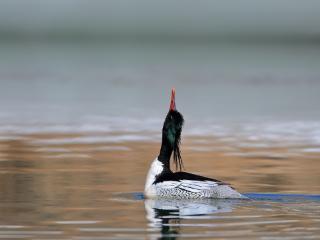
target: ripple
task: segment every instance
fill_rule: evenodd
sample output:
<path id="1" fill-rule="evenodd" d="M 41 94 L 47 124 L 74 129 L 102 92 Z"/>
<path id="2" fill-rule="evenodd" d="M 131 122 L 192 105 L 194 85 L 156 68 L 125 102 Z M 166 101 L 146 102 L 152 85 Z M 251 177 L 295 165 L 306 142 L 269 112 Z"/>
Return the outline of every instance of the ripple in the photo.
<path id="1" fill-rule="evenodd" d="M 36 145 L 58 145 L 77 144 L 84 144 L 105 143 L 114 143 L 142 141 L 154 141 L 154 138 L 150 136 L 134 135 L 118 135 L 116 136 L 92 136 L 74 137 L 70 138 L 50 139 L 42 139 L 32 140 L 31 142 Z"/>
<path id="2" fill-rule="evenodd" d="M 92 224 L 96 224 L 101 222 L 102 221 L 86 220 L 74 220 L 70 221 L 55 221 L 56 224 L 69 225 L 80 225 L 85 224 L 83 225 Z"/>
<path id="3" fill-rule="evenodd" d="M 102 146 L 100 147 L 96 147 L 92 148 L 92 151 L 103 151 L 101 152 L 106 151 L 129 151 L 132 149 L 126 146 Z"/>
<path id="4" fill-rule="evenodd" d="M 0 233 L 0 239 L 23 239 L 31 238 L 33 235 L 19 235 L 21 234 L 17 235 L 13 235 L 15 234 L 11 235 L 8 235 Z"/>
<path id="5" fill-rule="evenodd" d="M 310 153 L 320 153 L 320 148 L 306 148 L 302 149 L 303 152 Z"/>
<path id="6" fill-rule="evenodd" d="M 90 155 L 85 154 L 81 154 L 71 153 L 69 154 L 63 154 L 49 155 L 44 157 L 46 158 L 61 159 L 76 158 L 91 158 Z"/>
<path id="7" fill-rule="evenodd" d="M 38 152 L 51 153 L 64 153 L 71 152 L 71 151 L 65 148 L 59 148 L 49 147 L 51 148 L 47 147 L 43 147 L 41 148 L 36 149 L 34 150 Z"/>
<path id="8" fill-rule="evenodd" d="M 299 200 L 302 201 L 310 201 L 308 200 L 317 201 L 315 202 L 320 201 L 320 195 L 306 194 L 291 194 L 273 193 L 243 193 L 245 196 L 252 200 L 257 200 L 262 201 L 260 200 L 270 201 L 270 202 L 274 201 L 279 202 L 277 201 L 290 202 Z"/>
<path id="9" fill-rule="evenodd" d="M 230 152 L 224 153 L 224 155 L 229 156 L 234 156 L 248 158 L 253 158 L 272 159 L 285 159 L 291 157 L 296 157 L 301 156 L 301 154 L 293 153 L 289 153 L 287 152 L 283 153 L 265 152 L 259 151 L 255 151 L 257 152 Z"/>
<path id="10" fill-rule="evenodd" d="M 59 235 L 63 234 L 63 231 L 47 231 L 33 230 L 27 231 L 23 230 L 25 231 L 0 231 L 0 235 L 4 235 L 2 234 L 9 235 Z"/>
<path id="11" fill-rule="evenodd" d="M 0 225 L 0 230 L 1 228 L 4 229 L 17 229 L 26 228 L 26 226 L 18 225 Z"/>
<path id="12" fill-rule="evenodd" d="M 218 224 L 216 223 L 192 223 L 188 224 L 184 223 L 174 224 L 162 224 L 165 226 L 174 226 L 193 227 L 231 227 L 238 226 L 255 225 L 259 225 L 274 224 L 293 223 L 301 221 L 299 220 L 274 220 L 270 221 L 259 221 L 245 222 L 227 223 Z"/>
<path id="13" fill-rule="evenodd" d="M 87 232 L 153 232 L 158 231 L 157 229 L 153 229 L 137 228 L 115 228 L 101 227 L 99 228 L 81 228 L 77 229 L 80 231 Z"/>

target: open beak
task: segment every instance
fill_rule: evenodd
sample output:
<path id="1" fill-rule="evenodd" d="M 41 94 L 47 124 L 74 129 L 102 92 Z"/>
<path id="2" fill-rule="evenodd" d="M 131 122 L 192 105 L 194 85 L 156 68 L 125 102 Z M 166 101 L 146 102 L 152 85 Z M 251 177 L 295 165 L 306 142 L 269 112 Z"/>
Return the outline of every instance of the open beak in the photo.
<path id="1" fill-rule="evenodd" d="M 171 111 L 175 111 L 176 110 L 175 99 L 175 90 L 176 89 L 172 88 L 171 95 L 170 110 Z"/>

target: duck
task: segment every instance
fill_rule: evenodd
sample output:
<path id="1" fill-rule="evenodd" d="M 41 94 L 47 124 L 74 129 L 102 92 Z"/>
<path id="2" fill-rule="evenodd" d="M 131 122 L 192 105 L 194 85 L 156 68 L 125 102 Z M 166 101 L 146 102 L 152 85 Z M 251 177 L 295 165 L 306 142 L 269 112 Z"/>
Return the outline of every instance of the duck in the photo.
<path id="1" fill-rule="evenodd" d="M 145 198 L 156 199 L 166 198 L 173 199 L 203 199 L 207 198 L 226 199 L 245 199 L 246 197 L 237 191 L 229 184 L 219 180 L 194 174 L 182 171 L 183 164 L 180 147 L 181 139 L 181 134 L 184 123 L 184 116 L 177 110 L 175 100 L 176 92 L 174 88 L 172 88 L 171 93 L 170 106 L 163 125 L 162 132 L 162 140 L 159 155 L 152 161 L 145 181 L 144 194 Z M 178 171 L 174 172 L 170 169 L 170 161 L 171 157 Z"/>

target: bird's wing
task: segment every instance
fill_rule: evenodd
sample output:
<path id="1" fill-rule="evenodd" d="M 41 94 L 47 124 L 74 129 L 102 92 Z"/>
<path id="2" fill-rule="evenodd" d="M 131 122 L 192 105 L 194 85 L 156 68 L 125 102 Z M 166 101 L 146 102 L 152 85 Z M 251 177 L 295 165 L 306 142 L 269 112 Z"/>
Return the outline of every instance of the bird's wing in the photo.
<path id="1" fill-rule="evenodd" d="M 177 187 L 180 189 L 187 191 L 196 193 L 199 192 L 212 189 L 214 187 L 221 185 L 216 182 L 212 181 L 206 181 L 188 180 L 180 180 L 180 183 Z"/>
<path id="2" fill-rule="evenodd" d="M 195 193 L 203 191 L 212 189 L 214 187 L 221 185 L 230 185 L 228 184 L 218 180 L 205 177 L 197 175 L 184 172 L 177 172 L 175 173 L 168 173 L 158 177 L 156 181 L 156 185 L 161 188 L 170 189 L 175 188 Z"/>
<path id="3" fill-rule="evenodd" d="M 167 181 L 161 182 L 156 184 L 157 187 L 164 189 L 179 189 L 190 192 L 196 193 L 211 189 L 214 187 L 221 185 L 221 184 L 218 183 L 213 181 L 207 181 L 187 180 L 180 180 L 178 181 Z"/>
<path id="4" fill-rule="evenodd" d="M 164 181 L 162 182 L 156 183 L 155 185 L 160 188 L 167 189 L 172 189 L 178 187 L 181 183 L 178 181 Z"/>

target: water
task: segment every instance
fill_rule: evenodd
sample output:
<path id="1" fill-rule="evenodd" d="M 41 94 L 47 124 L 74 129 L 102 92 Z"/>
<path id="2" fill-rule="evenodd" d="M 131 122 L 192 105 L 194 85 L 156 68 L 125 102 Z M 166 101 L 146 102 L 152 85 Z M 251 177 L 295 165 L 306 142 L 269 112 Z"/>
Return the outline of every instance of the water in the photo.
<path id="1" fill-rule="evenodd" d="M 320 234 L 320 193 L 319 162 L 320 153 L 319 70 L 319 47 L 302 45 L 295 46 L 201 45 L 165 45 L 87 44 L 29 43 L 28 47 L 18 43 L 1 43 L 0 81 L 0 239 L 172 239 L 176 238 L 231 239 L 318 239 Z M 186 201 L 144 200 L 142 194 L 145 177 L 150 163 L 157 155 L 160 145 L 162 122 L 168 108 L 170 88 L 174 85 L 177 89 L 177 107 L 185 115 L 186 123 L 183 133 L 182 152 L 187 171 L 223 180 L 230 183 L 239 191 L 245 193 L 251 199 L 246 201 L 216 200 Z"/>
<path id="2" fill-rule="evenodd" d="M 197 173 L 218 178 L 231 183 L 241 192 L 259 192 L 259 194 L 246 194 L 252 200 L 214 200 L 186 201 L 144 200 L 142 193 L 146 172 L 149 164 L 159 150 L 159 137 L 157 133 L 131 132 L 89 132 L 79 129 L 73 133 L 52 129 L 46 133 L 37 131 L 28 133 L 16 134 L 3 133 L 0 143 L 1 154 L 0 167 L 0 238 L 9 239 L 109 239 L 173 239 L 177 237 L 195 238 L 274 239 L 281 237 L 291 239 L 316 239 L 320 233 L 320 196 L 319 171 L 319 150 L 295 144 L 288 145 L 259 140 L 242 145 L 217 137 L 186 135 L 183 144 L 183 153 L 186 170 Z M 262 194 L 269 192 L 273 194 Z"/>

